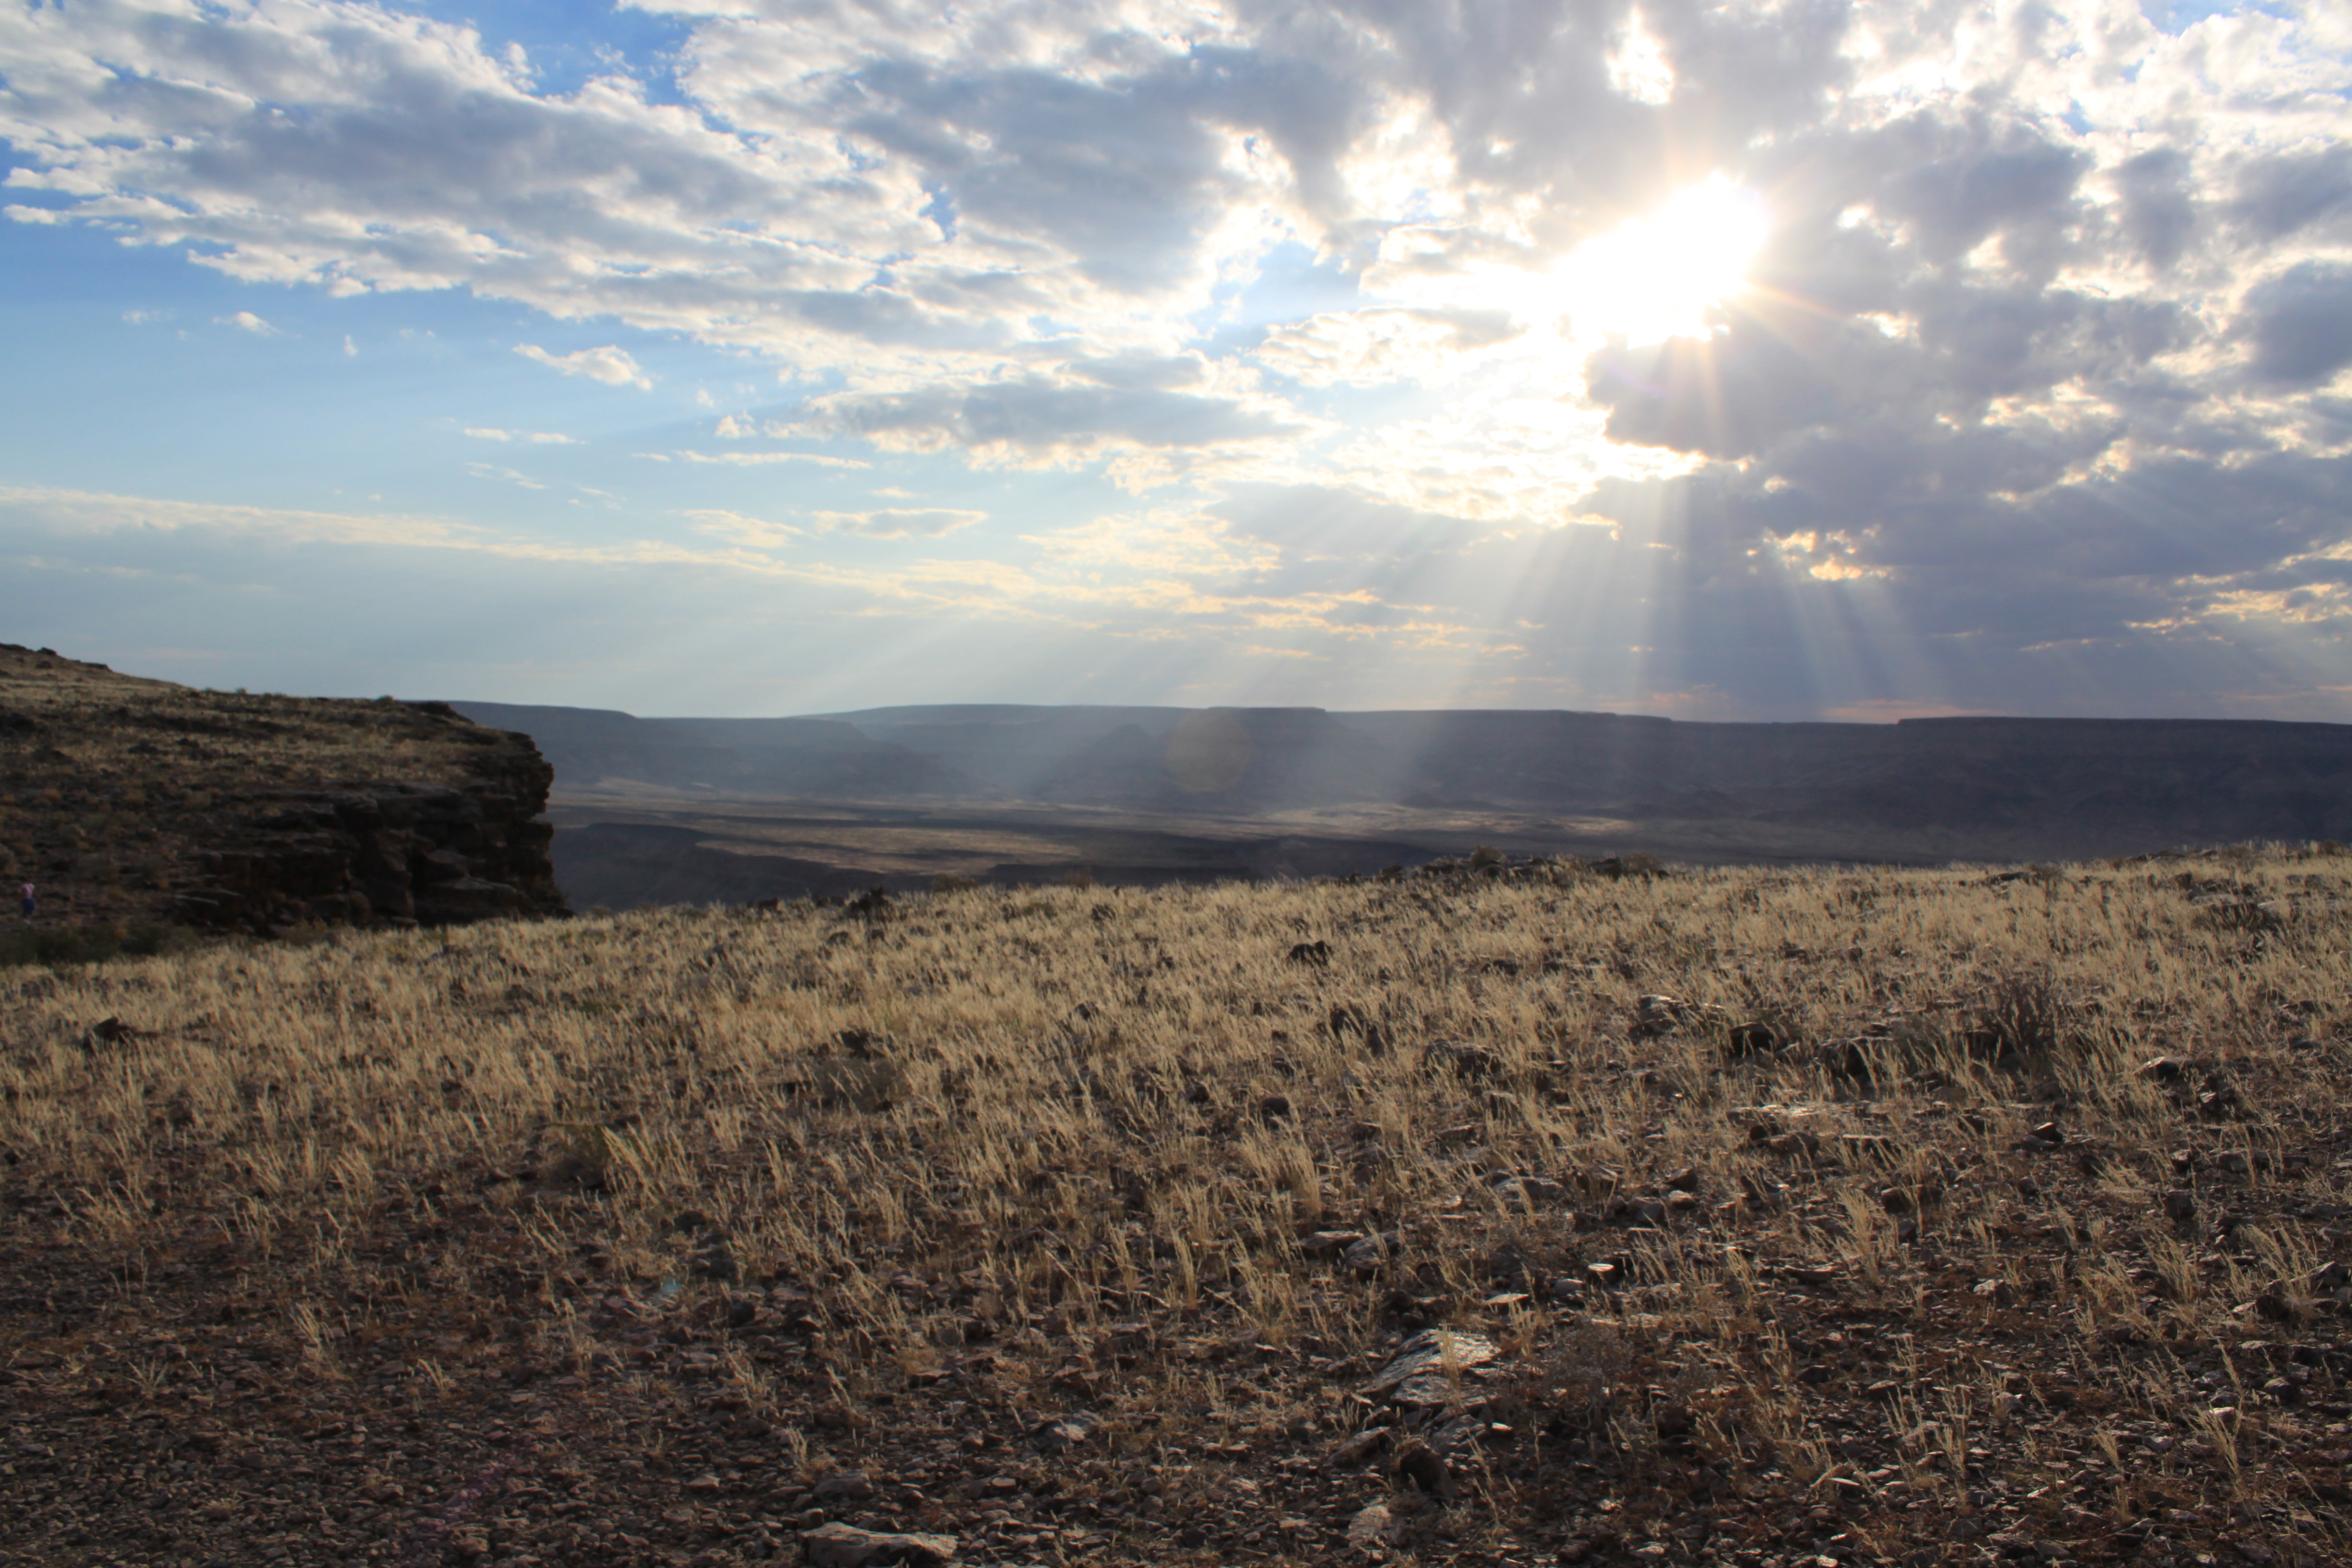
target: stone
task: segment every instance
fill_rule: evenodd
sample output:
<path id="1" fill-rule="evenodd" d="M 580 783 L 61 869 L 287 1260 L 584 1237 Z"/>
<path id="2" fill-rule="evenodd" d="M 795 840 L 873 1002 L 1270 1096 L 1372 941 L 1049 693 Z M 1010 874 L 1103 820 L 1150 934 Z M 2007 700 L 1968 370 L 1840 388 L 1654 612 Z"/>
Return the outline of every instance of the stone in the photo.
<path id="1" fill-rule="evenodd" d="M 2166 1191 L 2163 1196 L 2163 1210 L 2168 1218 L 2176 1221 L 2186 1221 L 2195 1216 L 2198 1207 L 2193 1193 L 2183 1188 Z"/>
<path id="2" fill-rule="evenodd" d="M 1327 1464 L 1335 1468 L 1358 1465 L 1384 1447 L 1395 1435 L 1393 1429 L 1386 1426 L 1374 1426 L 1352 1435 L 1334 1447 L 1327 1458 Z"/>
<path id="3" fill-rule="evenodd" d="M 1443 1405 L 1460 1397 L 1459 1374 L 1498 1360 L 1501 1352 L 1491 1341 L 1476 1335 L 1433 1328 L 1423 1330 L 1408 1339 L 1377 1377 L 1358 1391 L 1367 1397 L 1385 1397 L 1396 1404 L 1410 1405 Z"/>
<path id="4" fill-rule="evenodd" d="M 1032 1432 L 1031 1440 L 1040 1448 L 1049 1453 L 1064 1451 L 1086 1441 L 1092 1434 L 1094 1423 L 1083 1416 L 1071 1416 L 1041 1424 Z"/>
<path id="5" fill-rule="evenodd" d="M 813 1498 L 822 1503 L 870 1500 L 875 1495 L 876 1489 L 866 1474 L 860 1471 L 832 1471 L 821 1477 L 811 1489 Z"/>
<path id="6" fill-rule="evenodd" d="M 1507 1174 L 1496 1179 L 1490 1187 L 1497 1198 L 1507 1205 L 1523 1207 L 1530 1211 L 1559 1203 L 1565 1195 L 1565 1189 L 1558 1183 L 1540 1177 Z"/>
<path id="7" fill-rule="evenodd" d="M 1352 1548 L 1370 1552 L 1382 1552 L 1392 1547 L 1402 1539 L 1402 1527 L 1386 1504 L 1373 1503 L 1359 1510 L 1351 1519 L 1347 1528 L 1347 1540 Z"/>
<path id="8" fill-rule="evenodd" d="M 1298 1241 L 1298 1249 L 1308 1258 L 1328 1258 L 1333 1253 L 1344 1253 L 1364 1238 L 1364 1233 L 1357 1229 L 1319 1229 Z"/>
<path id="9" fill-rule="evenodd" d="M 803 1531 L 800 1538 L 807 1568 L 883 1568 L 887 1565 L 899 1565 L 903 1568 L 943 1568 L 953 1562 L 958 1545 L 956 1538 L 949 1535 L 881 1532 L 836 1522 Z"/>
<path id="10" fill-rule="evenodd" d="M 1401 1483 L 1409 1485 L 1425 1495 L 1450 1499 L 1454 1493 L 1454 1482 L 1451 1468 L 1442 1456 L 1428 1443 L 1419 1438 L 1408 1438 L 1395 1446 L 1395 1470 Z"/>

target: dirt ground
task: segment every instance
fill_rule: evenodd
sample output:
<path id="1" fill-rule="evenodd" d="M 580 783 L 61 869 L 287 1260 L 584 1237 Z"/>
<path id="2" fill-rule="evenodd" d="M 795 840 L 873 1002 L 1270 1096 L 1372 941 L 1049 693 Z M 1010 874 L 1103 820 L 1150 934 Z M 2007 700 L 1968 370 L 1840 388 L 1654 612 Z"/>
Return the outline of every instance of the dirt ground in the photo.
<path id="1" fill-rule="evenodd" d="M 1212 888 L 986 889 L 849 907 L 678 910 L 204 950 L 0 979 L 0 1563 L 667 1563 L 908 1560 L 995 1563 L 2131 1563 L 2311 1568 L 2345 1560 L 2352 1427 L 2350 860 L 2306 847 L 2194 858 L 2008 870 L 1696 870 L 1480 857 L 1395 879 Z"/>

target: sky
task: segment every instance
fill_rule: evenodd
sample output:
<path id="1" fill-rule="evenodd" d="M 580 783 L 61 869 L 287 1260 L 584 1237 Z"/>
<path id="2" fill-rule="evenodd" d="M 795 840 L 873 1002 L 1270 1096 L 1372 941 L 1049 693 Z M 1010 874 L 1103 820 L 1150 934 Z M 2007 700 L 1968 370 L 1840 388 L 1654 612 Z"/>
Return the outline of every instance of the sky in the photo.
<path id="1" fill-rule="evenodd" d="M 1641 0 L 645 0 L 641 3 L 0 0 L 0 637 L 195 685 L 756 715 L 954 701 L 1574 708 L 1702 719 L 1882 721 L 1946 712 L 2352 720 L 2352 14 L 2339 0 L 1786 0 L 1759 5 Z"/>

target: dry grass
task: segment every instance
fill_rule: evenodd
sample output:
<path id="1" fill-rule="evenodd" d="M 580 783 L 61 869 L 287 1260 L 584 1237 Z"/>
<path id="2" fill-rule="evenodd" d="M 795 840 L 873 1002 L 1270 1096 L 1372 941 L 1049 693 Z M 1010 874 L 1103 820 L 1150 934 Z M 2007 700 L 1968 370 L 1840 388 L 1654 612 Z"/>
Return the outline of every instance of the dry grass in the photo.
<path id="1" fill-rule="evenodd" d="M 2187 1563 L 2227 1543 L 2260 1563 L 2340 1561 L 2352 1347 L 2341 1348 L 2351 933 L 2344 859 L 2276 852 L 1989 878 L 1983 871 L 1717 871 L 1608 879 L 1566 864 L 1454 869 L 1389 883 L 950 893 L 872 912 L 688 910 L 208 952 L 16 981 L 0 1078 L 10 1304 L 0 1329 L 17 1436 L 58 1462 L 18 1470 L 21 1562 L 314 1559 L 756 1561 L 823 1518 L 959 1534 L 966 1561 L 1338 1560 L 1359 1509 L 1389 1498 L 1399 1555 L 1423 1562 L 1976 1560 L 2004 1552 Z M 1495 1346 L 1485 1365 L 1443 1337 L 1429 1406 L 1362 1392 L 1407 1334 L 1438 1325 Z M 140 1451 L 138 1521 L 99 1513 L 61 1455 Z"/>

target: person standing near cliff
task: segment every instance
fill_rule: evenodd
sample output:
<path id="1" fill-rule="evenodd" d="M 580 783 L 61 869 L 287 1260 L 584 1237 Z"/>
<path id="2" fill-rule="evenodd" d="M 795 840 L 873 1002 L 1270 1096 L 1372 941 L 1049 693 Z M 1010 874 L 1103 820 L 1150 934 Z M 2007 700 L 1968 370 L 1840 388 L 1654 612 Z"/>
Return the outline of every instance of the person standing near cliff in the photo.
<path id="1" fill-rule="evenodd" d="M 36 886 L 27 880 L 20 885 L 21 908 L 23 918 L 28 921 L 34 919 L 37 911 Z"/>

